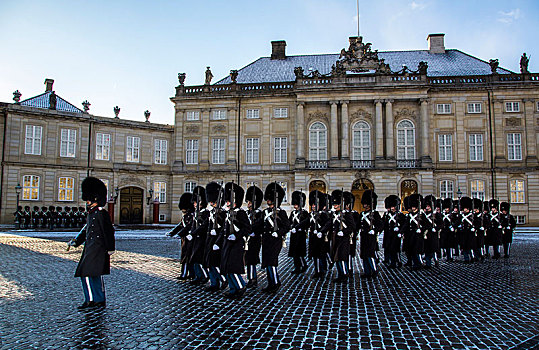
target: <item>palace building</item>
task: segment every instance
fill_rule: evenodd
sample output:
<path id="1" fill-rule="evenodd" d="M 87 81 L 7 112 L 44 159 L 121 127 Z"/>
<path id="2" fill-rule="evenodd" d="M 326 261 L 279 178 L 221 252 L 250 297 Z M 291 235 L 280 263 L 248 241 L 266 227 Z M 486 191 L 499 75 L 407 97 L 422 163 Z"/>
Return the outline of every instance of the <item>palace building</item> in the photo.
<path id="1" fill-rule="evenodd" d="M 374 188 L 379 196 L 379 210 L 383 210 L 383 199 L 392 193 L 403 197 L 415 192 L 443 197 L 468 196 L 512 202 L 511 210 L 521 224 L 539 224 L 539 164 L 537 158 L 539 115 L 539 74 L 528 73 L 526 56 L 521 59 L 521 72 L 513 72 L 498 66 L 498 60 L 485 61 L 458 50 L 445 48 L 443 34 L 430 34 L 427 49 L 410 51 L 377 51 L 361 37 L 350 37 L 348 47 L 335 54 L 287 56 L 285 41 L 273 41 L 271 56 L 260 58 L 213 84 L 211 70 L 207 70 L 206 85 L 185 86 L 185 74 L 179 74 L 179 84 L 171 100 L 175 107 L 174 126 L 94 116 L 57 96 L 51 104 L 52 82 L 44 94 L 27 100 L 1 104 L 3 147 L 1 217 L 3 223 L 12 222 L 16 201 L 15 185 L 21 184 L 20 201 L 22 205 L 69 205 L 80 202 L 79 184 L 88 173 L 106 181 L 112 198 L 116 197 L 115 223 L 151 223 L 153 199 L 159 202 L 160 221 L 175 223 L 181 217 L 176 203 L 183 192 L 212 181 L 234 181 L 245 187 L 253 183 L 264 189 L 269 182 L 278 181 L 290 196 L 293 190 L 351 190 L 357 198 L 356 207 L 364 189 Z"/>

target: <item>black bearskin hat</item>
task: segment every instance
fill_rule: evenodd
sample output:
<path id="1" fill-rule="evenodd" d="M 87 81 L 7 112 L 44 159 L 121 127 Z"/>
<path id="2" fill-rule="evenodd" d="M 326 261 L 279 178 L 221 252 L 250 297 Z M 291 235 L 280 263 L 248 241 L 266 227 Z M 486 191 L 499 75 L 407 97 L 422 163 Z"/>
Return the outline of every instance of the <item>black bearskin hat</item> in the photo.
<path id="1" fill-rule="evenodd" d="M 426 207 L 427 205 L 431 207 L 431 210 L 434 210 L 436 203 L 436 198 L 432 195 L 428 195 L 424 197 L 422 203 L 422 209 L 426 209 Z"/>
<path id="2" fill-rule="evenodd" d="M 41 210 L 44 212 L 47 211 L 47 207 L 46 206 L 42 206 Z"/>
<path id="3" fill-rule="evenodd" d="M 65 213 L 66 212 L 70 212 L 71 211 L 71 207 L 67 206 L 65 207 L 64 208 Z"/>
<path id="4" fill-rule="evenodd" d="M 458 208 L 456 209 L 460 210 L 460 207 L 459 200 L 453 200 L 453 209 Z"/>
<path id="5" fill-rule="evenodd" d="M 309 206 L 317 205 L 316 204 L 316 200 L 318 199 L 319 210 L 321 210 L 323 206 L 324 195 L 323 193 L 317 190 L 314 190 L 309 193 Z"/>
<path id="6" fill-rule="evenodd" d="M 186 192 L 181 195 L 178 206 L 180 210 L 184 210 L 189 211 L 193 210 L 192 197 L 192 193 L 188 192 Z"/>
<path id="7" fill-rule="evenodd" d="M 243 203 L 244 193 L 245 193 L 244 189 L 240 186 L 232 182 L 227 182 L 229 183 L 226 183 L 224 188 L 225 202 L 228 201 L 232 202 L 232 198 L 233 200 L 233 207 L 241 207 Z M 233 198 L 232 197 L 232 190 L 234 191 Z"/>
<path id="8" fill-rule="evenodd" d="M 100 180 L 94 177 L 88 177 L 83 180 L 81 185 L 82 191 L 82 200 L 86 201 L 90 201 L 93 203 L 97 203 L 98 206 L 101 207 L 105 206 L 107 199 L 107 189 L 104 183 Z"/>
<path id="9" fill-rule="evenodd" d="M 30 209 L 30 206 L 26 206 L 24 207 L 25 211 L 30 211 L 31 207 Z"/>
<path id="10" fill-rule="evenodd" d="M 483 201 L 483 211 L 489 211 L 489 201 Z"/>
<path id="11" fill-rule="evenodd" d="M 395 195 L 391 195 L 387 197 L 384 199 L 385 208 L 389 210 L 392 207 L 396 207 L 398 211 L 399 210 L 400 204 L 401 202 L 399 197 Z"/>
<path id="12" fill-rule="evenodd" d="M 206 185 L 205 191 L 206 195 L 206 200 L 209 204 L 210 202 L 214 203 L 217 203 L 218 206 L 222 206 L 224 201 L 222 190 L 222 186 L 219 183 L 215 182 L 211 182 Z"/>
<path id="13" fill-rule="evenodd" d="M 409 196 L 409 209 L 411 209 L 413 207 L 420 209 L 422 201 L 422 197 L 420 194 L 416 193 L 415 193 Z"/>
<path id="14" fill-rule="evenodd" d="M 49 206 L 49 211 L 54 212 L 55 211 L 55 207 L 53 206 Z"/>
<path id="15" fill-rule="evenodd" d="M 404 210 L 409 211 L 411 209 L 410 204 L 410 196 L 408 196 L 404 198 L 403 203 Z"/>
<path id="16" fill-rule="evenodd" d="M 279 207 L 284 199 L 285 193 L 284 189 L 276 182 L 275 182 L 268 184 L 265 190 L 264 196 L 264 200 L 270 200 L 275 203 L 275 194 L 277 197 L 277 201 L 276 206 Z"/>
<path id="17" fill-rule="evenodd" d="M 246 192 L 245 201 L 249 201 L 253 202 L 253 208 L 251 209 L 258 209 L 262 203 L 263 197 L 263 193 L 261 189 L 254 185 L 253 185 L 248 188 Z M 254 197 L 254 203 L 253 200 L 253 195 Z"/>
<path id="18" fill-rule="evenodd" d="M 510 204 L 507 202 L 501 202 L 500 205 L 500 211 L 504 211 L 505 210 L 508 214 L 510 211 Z"/>
<path id="19" fill-rule="evenodd" d="M 350 205 L 350 209 L 353 209 L 355 200 L 355 198 L 353 194 L 351 192 L 345 191 L 344 194 L 344 198 L 345 206 L 346 206 Z"/>
<path id="20" fill-rule="evenodd" d="M 343 202 L 344 200 L 343 195 L 343 191 L 341 190 L 334 190 L 331 194 L 331 205 L 340 205 L 342 200 Z"/>
<path id="21" fill-rule="evenodd" d="M 453 202 L 454 201 L 450 198 L 446 198 L 442 200 L 442 209 L 447 209 L 445 208 L 451 209 Z"/>
<path id="22" fill-rule="evenodd" d="M 80 208 L 79 206 L 79 212 L 84 212 L 85 210 L 85 208 L 81 206 Z"/>
<path id="23" fill-rule="evenodd" d="M 462 197 L 460 201 L 461 209 L 462 210 L 466 208 L 472 211 L 473 201 L 470 197 L 464 196 L 466 197 Z"/>
<path id="24" fill-rule="evenodd" d="M 297 205 L 301 208 L 303 208 L 305 206 L 306 202 L 306 196 L 303 192 L 299 191 L 294 191 L 292 194 L 292 200 L 291 204 L 293 205 Z"/>
<path id="25" fill-rule="evenodd" d="M 478 209 L 478 210 L 482 211 L 483 207 L 483 203 L 481 199 L 477 198 L 475 198 L 474 197 L 473 202 L 474 209 Z"/>
<path id="26" fill-rule="evenodd" d="M 39 207 L 38 206 L 34 206 L 33 209 L 33 211 L 37 211 L 35 212 L 39 211 Z"/>
<path id="27" fill-rule="evenodd" d="M 368 190 L 364 191 L 361 200 L 362 205 L 369 205 L 373 207 L 370 209 L 376 209 L 378 196 L 377 195 L 374 191 L 375 190 Z"/>
<path id="28" fill-rule="evenodd" d="M 495 199 L 491 199 L 489 202 L 489 207 L 492 208 L 498 208 L 499 204 L 499 201 Z"/>
<path id="29" fill-rule="evenodd" d="M 206 197 L 205 188 L 201 186 L 197 186 L 193 189 L 193 193 L 192 202 L 195 203 L 196 201 L 200 210 L 206 208 L 208 203 L 207 204 Z"/>
<path id="30" fill-rule="evenodd" d="M 78 207 L 72 207 L 72 212 L 75 212 L 73 213 L 78 212 L 79 208 L 78 210 Z"/>
<path id="31" fill-rule="evenodd" d="M 58 206 L 56 208 L 57 213 L 58 212 L 62 212 L 62 207 Z"/>

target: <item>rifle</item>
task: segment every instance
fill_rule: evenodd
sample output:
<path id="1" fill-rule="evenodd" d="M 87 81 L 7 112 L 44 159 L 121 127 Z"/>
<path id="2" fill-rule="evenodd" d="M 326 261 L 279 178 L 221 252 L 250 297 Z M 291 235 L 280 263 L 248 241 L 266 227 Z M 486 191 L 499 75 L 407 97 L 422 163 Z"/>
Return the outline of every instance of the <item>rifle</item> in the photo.
<path id="1" fill-rule="evenodd" d="M 342 187 L 341 190 L 341 196 L 340 209 L 339 216 L 340 226 L 340 230 L 338 231 L 342 231 L 343 227 L 343 220 L 344 202 L 344 191 Z"/>
<path id="2" fill-rule="evenodd" d="M 235 214 L 234 210 L 235 204 L 234 198 L 235 200 L 234 189 L 234 181 L 232 181 L 231 184 L 230 208 L 229 213 L 230 224 L 229 227 L 229 234 L 234 234 L 233 229 L 233 223 L 235 220 Z"/>
<path id="3" fill-rule="evenodd" d="M 217 204 L 216 212 L 213 225 L 213 229 L 216 230 L 217 226 L 217 221 L 220 214 L 221 209 L 221 205 L 223 189 L 221 186 L 219 189 L 219 193 L 218 197 Z"/>
<path id="4" fill-rule="evenodd" d="M 274 222 L 274 232 L 278 232 L 277 213 L 277 182 L 274 182 L 274 206 L 273 210 Z"/>
<path id="5" fill-rule="evenodd" d="M 197 191 L 196 196 L 196 200 L 197 204 L 196 211 L 195 228 L 195 231 L 198 227 L 198 223 L 200 212 L 200 191 Z"/>
<path id="6" fill-rule="evenodd" d="M 255 208 L 254 210 L 255 202 L 255 189 L 257 188 L 253 188 L 252 194 L 251 205 L 251 209 L 249 214 L 251 223 L 252 225 L 255 219 Z M 249 234 L 246 238 L 245 243 L 245 248 L 246 252 L 249 248 L 248 246 L 249 244 L 250 236 Z"/>

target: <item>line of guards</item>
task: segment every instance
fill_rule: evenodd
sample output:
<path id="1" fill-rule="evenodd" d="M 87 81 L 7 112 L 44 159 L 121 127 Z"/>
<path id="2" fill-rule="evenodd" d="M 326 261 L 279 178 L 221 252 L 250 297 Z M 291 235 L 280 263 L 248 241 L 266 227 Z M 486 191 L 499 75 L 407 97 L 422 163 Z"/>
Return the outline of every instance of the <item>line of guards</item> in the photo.
<path id="1" fill-rule="evenodd" d="M 383 233 L 384 263 L 390 268 L 400 268 L 402 264 L 400 257 L 402 249 L 408 258 L 405 266 L 411 266 L 413 270 L 437 266 L 441 251 L 449 262 L 462 251 L 465 263 L 488 257 L 488 247 L 493 246 L 494 258 L 499 258 L 502 243 L 507 258 L 516 221 L 509 213 L 509 204 L 493 200 L 484 203 L 480 200 L 464 197 L 457 201 L 413 194 L 403 200 L 405 213 L 400 211 L 401 199 L 393 194 L 385 199 L 386 212 L 382 216 L 376 211 L 377 195 L 373 190 L 366 190 L 361 199 L 364 210 L 360 213 L 354 211 L 354 195 L 350 192 L 335 190 L 330 195 L 316 190 L 309 192 L 310 213 L 305 209 L 306 195 L 300 191 L 293 192 L 291 202 L 294 209 L 289 215 L 280 207 L 286 191 L 277 183 L 269 183 L 264 192 L 254 185 L 245 190 L 231 181 L 223 186 L 212 181 L 205 187 L 197 186 L 192 193 L 185 193 L 180 197 L 179 206 L 183 213 L 182 221 L 166 236 L 179 236 L 181 240 L 181 257 L 182 271 L 179 280 L 189 280 L 191 284 L 205 285 L 209 281 L 208 291 L 223 290 L 228 282 L 229 290 L 224 296 L 231 298 L 240 298 L 248 288 L 257 286 L 257 264 L 266 269 L 268 285 L 261 291 L 275 293 L 281 285 L 278 270 L 278 257 L 288 235 L 290 235 L 288 254 L 293 260 L 294 267 L 293 274 L 301 274 L 307 270 L 306 256 L 312 260 L 314 267 L 313 279 L 323 277 L 335 265 L 338 273 L 333 282 L 346 283 L 353 272 L 352 260 L 356 255 L 359 240 L 359 255 L 362 260 L 363 270 L 362 278 L 374 278 L 378 271 L 378 236 Z M 247 283 L 241 278 L 247 268 Z M 267 208 L 260 210 L 263 199 L 267 204 Z M 247 210 L 241 208 L 245 199 Z"/>
<path id="2" fill-rule="evenodd" d="M 17 229 L 36 229 L 40 228 L 44 229 L 53 230 L 56 228 L 82 228 L 86 223 L 86 219 L 87 213 L 85 207 L 71 207 L 67 206 L 63 208 L 59 206 L 58 207 L 50 206 L 48 207 L 44 206 L 40 209 L 38 206 L 34 206 L 32 212 L 29 206 L 25 206 L 23 211 L 23 206 L 18 206 L 17 210 L 14 214 L 14 221 Z"/>

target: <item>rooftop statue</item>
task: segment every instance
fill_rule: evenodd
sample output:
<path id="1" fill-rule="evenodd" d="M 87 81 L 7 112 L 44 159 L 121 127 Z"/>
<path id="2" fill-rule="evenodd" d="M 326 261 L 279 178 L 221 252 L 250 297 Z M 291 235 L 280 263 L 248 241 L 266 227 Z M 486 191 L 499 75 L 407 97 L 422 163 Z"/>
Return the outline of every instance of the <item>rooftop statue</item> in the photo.
<path id="1" fill-rule="evenodd" d="M 520 60 L 520 70 L 522 74 L 526 74 L 529 73 L 528 68 L 529 61 L 529 57 L 526 56 L 526 53 L 523 53 Z"/>

